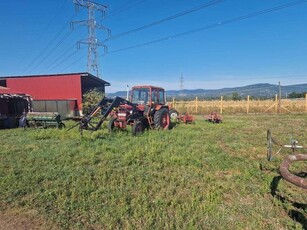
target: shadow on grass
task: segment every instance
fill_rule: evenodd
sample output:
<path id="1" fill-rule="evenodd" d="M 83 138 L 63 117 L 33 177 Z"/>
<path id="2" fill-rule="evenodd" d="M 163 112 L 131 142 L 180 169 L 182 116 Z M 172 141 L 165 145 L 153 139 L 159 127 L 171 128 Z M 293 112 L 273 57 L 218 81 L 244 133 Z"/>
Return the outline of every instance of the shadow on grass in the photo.
<path id="1" fill-rule="evenodd" d="M 176 127 L 179 123 L 180 122 L 171 121 L 169 127 L 170 130 Z"/>
<path id="2" fill-rule="evenodd" d="M 275 177 L 274 177 L 270 185 L 271 193 L 271 195 L 279 200 L 283 203 L 291 203 L 294 209 L 289 210 L 285 210 L 288 212 L 289 217 L 293 219 L 294 221 L 298 222 L 302 225 L 303 229 L 307 230 L 307 220 L 303 213 L 307 208 L 307 204 L 300 203 L 296 202 L 293 202 L 282 196 L 278 194 L 277 193 L 277 188 L 279 183 L 282 178 L 282 176 L 277 176 Z M 298 173 L 297 175 L 306 177 L 306 173 Z M 302 211 L 298 210 L 301 209 Z"/>

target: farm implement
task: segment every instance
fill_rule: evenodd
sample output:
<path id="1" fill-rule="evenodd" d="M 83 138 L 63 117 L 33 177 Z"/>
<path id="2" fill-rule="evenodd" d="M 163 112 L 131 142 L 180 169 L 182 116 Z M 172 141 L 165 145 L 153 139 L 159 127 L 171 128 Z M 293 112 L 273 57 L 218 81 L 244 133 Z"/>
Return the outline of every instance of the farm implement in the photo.
<path id="1" fill-rule="evenodd" d="M 282 148 L 291 149 L 292 153 L 293 154 L 289 155 L 284 159 L 279 168 L 279 171 L 282 177 L 283 178 L 287 181 L 297 186 L 302 188 L 307 189 L 307 178 L 304 178 L 298 175 L 291 173 L 289 169 L 291 164 L 294 162 L 299 161 L 307 161 L 307 154 L 296 154 L 295 152 L 300 149 L 305 149 L 305 147 L 300 145 L 298 145 L 298 141 L 294 139 L 293 138 L 291 134 L 290 143 L 288 144 L 281 144 L 274 139 L 273 138 L 270 130 L 268 130 L 267 133 L 267 159 L 268 161 L 272 161 L 273 157 L 273 145 L 275 145 L 279 147 L 278 151 L 275 153 L 276 155 L 281 152 Z"/>
<path id="2" fill-rule="evenodd" d="M 182 122 L 186 124 L 191 124 L 195 122 L 195 120 L 194 116 L 193 116 L 186 112 L 182 114 L 179 114 L 179 112 L 173 108 L 171 108 L 169 112 L 171 120 L 174 122 L 178 122 L 178 123 Z"/>
<path id="3" fill-rule="evenodd" d="M 185 113 L 183 114 L 178 116 L 178 122 L 182 122 L 186 124 L 191 124 L 195 122 L 195 118 L 191 115 L 187 113 Z"/>
<path id="4" fill-rule="evenodd" d="M 218 112 L 211 112 L 209 115 L 205 116 L 204 117 L 205 120 L 209 122 L 216 123 L 221 123 L 222 121 L 222 116 L 218 114 L 216 113 Z"/>
<path id="5" fill-rule="evenodd" d="M 40 127 L 44 128 L 51 127 L 61 128 L 65 127 L 65 125 L 61 120 L 60 114 L 55 112 L 29 112 L 23 114 L 19 121 L 19 126 L 24 128 L 27 126 L 31 127 L 31 126 L 36 128 Z"/>
<path id="6" fill-rule="evenodd" d="M 305 147 L 300 145 L 298 145 L 298 141 L 294 139 L 292 135 L 291 135 L 289 144 L 282 144 L 277 141 L 274 139 L 273 138 L 270 130 L 267 130 L 267 159 L 268 161 L 272 161 L 273 157 L 273 148 L 274 145 L 278 147 L 279 148 L 274 154 L 275 155 L 279 154 L 280 153 L 282 149 L 291 149 L 292 153 L 293 154 L 294 154 L 296 150 L 303 149 L 305 149 Z"/>
<path id="7" fill-rule="evenodd" d="M 75 126 L 73 128 L 79 125 L 80 132 L 82 135 L 83 130 L 89 130 L 94 131 L 98 130 L 110 114 L 111 119 L 108 124 L 108 128 L 110 132 L 126 129 L 127 126 L 132 126 L 132 135 L 136 136 L 143 133 L 147 129 L 168 129 L 170 124 L 170 111 L 165 99 L 165 92 L 163 88 L 151 86 L 134 86 L 132 89 L 130 99 L 129 101 L 120 97 L 116 97 L 113 99 L 104 97 L 90 114 L 82 118 L 80 122 Z M 100 113 L 101 111 L 101 117 L 97 124 L 94 125 L 93 118 Z"/>

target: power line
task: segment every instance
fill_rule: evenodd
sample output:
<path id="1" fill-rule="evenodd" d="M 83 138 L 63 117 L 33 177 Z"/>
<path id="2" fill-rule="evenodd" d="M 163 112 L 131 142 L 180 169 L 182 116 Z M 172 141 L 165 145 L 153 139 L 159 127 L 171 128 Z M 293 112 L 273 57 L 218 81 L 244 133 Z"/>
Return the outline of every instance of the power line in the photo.
<path id="1" fill-rule="evenodd" d="M 151 23 L 134 29 L 118 34 L 113 36 L 108 39 L 106 39 L 106 41 L 113 40 L 122 37 L 126 35 L 140 31 L 156 25 L 172 20 L 177 18 L 203 9 L 214 5 L 223 1 L 225 0 L 214 0 L 209 2 L 192 8 L 176 14 L 162 19 Z"/>
<path id="2" fill-rule="evenodd" d="M 40 37 L 44 37 L 43 36 L 48 30 L 55 20 L 57 17 L 58 19 L 58 17 L 63 9 L 64 9 L 65 6 L 68 2 L 68 0 L 63 0 L 63 3 L 55 15 L 46 27 L 46 28 L 40 36 Z"/>
<path id="3" fill-rule="evenodd" d="M 75 48 L 75 44 L 73 44 L 73 45 L 69 47 L 58 56 L 53 63 L 50 64 L 49 67 L 48 66 L 45 70 L 45 72 L 48 72 L 51 68 L 55 66 L 59 63 L 63 62 L 63 61 L 67 60 L 68 57 L 70 57 L 70 55 L 65 56 L 66 53 L 67 55 L 67 52 L 74 48 Z M 78 51 L 74 49 L 74 52 L 72 53 L 76 53 Z"/>
<path id="4" fill-rule="evenodd" d="M 78 50 L 74 50 L 74 51 L 66 56 L 65 55 L 65 59 L 67 59 L 67 60 L 72 57 L 76 55 L 78 52 Z M 55 67 L 54 65 L 54 68 L 59 66 L 58 65 L 58 63 Z M 83 56 L 82 57 L 83 59 Z M 75 63 L 74 62 L 74 64 L 75 64 Z"/>
<path id="5" fill-rule="evenodd" d="M 46 45 L 44 49 L 42 49 L 38 56 L 27 66 L 23 72 L 23 73 L 25 72 L 35 64 L 38 62 L 42 63 L 41 62 L 43 61 L 39 61 L 40 59 L 43 55 L 49 48 L 65 30 L 66 28 L 67 30 L 67 26 L 72 19 L 78 14 L 76 13 L 74 13 L 70 19 L 68 23 L 65 23 L 58 33 L 57 32 L 53 38 L 52 38 L 51 42 Z M 67 33 L 64 37 L 66 39 L 68 37 Z M 37 66 L 33 69 L 32 67 L 32 71 L 37 68 Z M 45 60 L 46 58 L 46 57 L 42 59 Z M 57 45 L 56 45 L 57 47 L 59 46 Z"/>
<path id="6" fill-rule="evenodd" d="M 50 50 L 48 54 L 43 57 L 44 53 L 48 52 L 47 51 L 54 43 L 57 39 L 65 30 L 68 23 L 65 23 L 63 27 L 55 35 L 47 45 L 41 51 L 38 55 L 23 71 L 23 73 L 27 71 L 32 67 L 31 71 L 29 72 L 32 72 L 38 68 L 60 45 L 70 36 L 72 32 L 66 33 L 62 39 L 55 45 L 55 47 Z M 68 0 L 64 1 L 62 5 L 61 4 L 60 10 L 58 10 L 56 14 L 48 24 L 41 35 L 39 37 L 46 33 L 46 32 L 57 17 L 64 8 L 64 7 L 68 1 Z M 120 12 L 122 12 L 146 1 L 147 0 L 143 0 L 137 2 L 129 7 L 124 8 L 126 9 L 121 9 Z M 69 22 L 77 15 L 76 11 L 73 16 L 70 18 Z M 48 67 L 48 69 L 57 62 L 58 62 L 58 58 L 52 65 Z M 118 14 L 119 12 L 115 13 Z M 70 54 L 69 57 L 71 56 Z"/>
<path id="7" fill-rule="evenodd" d="M 98 29 L 102 29 L 107 31 L 108 33 L 108 38 L 110 35 L 110 30 L 104 26 L 99 24 L 95 19 L 95 11 L 99 11 L 104 15 L 106 11 L 107 7 L 107 6 L 86 0 L 74 0 L 74 3 L 78 8 L 79 6 L 87 8 L 88 12 L 88 20 L 73 22 L 72 25 L 77 24 L 79 24 L 84 25 L 88 27 L 88 38 L 85 40 L 79 41 L 78 44 L 80 47 L 80 44 L 86 44 L 88 45 L 87 68 L 89 73 L 92 69 L 92 71 L 95 72 L 97 77 L 99 77 L 98 56 L 98 49 L 96 49 L 100 46 L 103 46 L 106 51 L 106 46 L 101 42 L 99 40 L 96 35 L 96 30 Z"/>
<path id="8" fill-rule="evenodd" d="M 45 58 L 42 58 L 39 62 L 32 70 L 33 71 L 37 69 L 53 52 L 54 54 L 54 52 L 64 41 L 65 40 L 72 34 L 72 31 L 68 31 L 70 32 L 66 33 L 64 37 L 58 42 L 54 48 L 50 50 L 48 54 L 43 57 Z"/>
<path id="9" fill-rule="evenodd" d="M 131 0 L 127 1 L 123 4 L 117 8 L 113 9 L 112 8 L 110 9 L 109 14 L 123 9 L 127 7 L 127 6 L 131 4 L 131 1 L 129 1 Z"/>
<path id="10" fill-rule="evenodd" d="M 129 3 L 130 6 L 126 7 L 121 8 L 123 9 L 118 9 L 117 12 L 113 13 L 110 13 L 109 16 L 114 16 L 119 14 L 136 6 L 145 2 L 146 1 L 148 0 L 141 0 L 133 4 Z"/>
<path id="11" fill-rule="evenodd" d="M 84 58 L 83 54 L 81 57 L 77 59 L 67 66 L 60 71 L 63 71 L 67 69 L 80 61 Z"/>
<path id="12" fill-rule="evenodd" d="M 149 45 L 176 38 L 194 33 L 196 33 L 205 30 L 212 29 L 217 27 L 222 26 L 240 21 L 266 14 L 277 11 L 285 9 L 291 7 L 303 4 L 307 2 L 307 0 L 299 0 L 301 1 L 297 1 L 282 5 L 255 12 L 242 16 L 234 18 L 217 23 L 209 25 L 195 29 L 180 33 L 165 37 L 154 40 L 124 48 L 118 49 L 107 53 L 110 54 L 115 53 L 140 47 Z"/>
<path id="13" fill-rule="evenodd" d="M 125 3 L 118 7 L 114 9 L 111 9 L 109 12 L 109 14 L 116 13 L 117 11 L 121 11 L 121 10 L 125 9 L 132 4 L 133 4 L 133 1 L 129 0 L 130 1 L 126 1 Z"/>
<path id="14" fill-rule="evenodd" d="M 74 43 L 73 45 L 69 47 L 65 50 L 61 52 L 58 56 L 55 57 L 53 63 L 50 64 L 49 67 L 48 67 L 43 71 L 47 72 L 51 69 L 57 66 L 58 66 L 59 63 L 63 64 L 66 61 L 72 56 L 74 56 L 70 53 L 76 54 L 77 52 L 77 50 L 75 48 L 76 45 Z M 68 55 L 69 50 L 70 51 L 73 50 L 73 52 L 70 52 Z"/>
<path id="15" fill-rule="evenodd" d="M 68 0 L 63 0 L 63 2 L 61 6 L 60 6 L 58 10 L 56 10 L 56 14 L 54 16 L 50 21 L 45 28 L 36 39 L 37 40 L 38 38 L 42 38 L 49 29 L 50 27 L 54 22 L 57 17 L 58 19 L 58 17 L 63 10 L 65 5 L 67 4 Z M 32 63 L 26 67 L 23 72 L 24 72 L 29 68 L 31 67 Z M 22 60 L 26 60 L 24 59 L 29 55 L 27 54 L 26 53 L 22 59 Z"/>
<path id="16" fill-rule="evenodd" d="M 111 16 L 115 16 L 134 7 L 143 3 L 148 0 L 140 0 L 142 1 L 138 1 L 135 3 L 134 4 L 129 1 L 124 4 L 120 7 L 116 9 L 109 11 L 108 18 L 113 17 Z M 99 20 L 104 19 L 108 19 L 106 18 L 101 17 L 100 19 L 99 17 Z"/>

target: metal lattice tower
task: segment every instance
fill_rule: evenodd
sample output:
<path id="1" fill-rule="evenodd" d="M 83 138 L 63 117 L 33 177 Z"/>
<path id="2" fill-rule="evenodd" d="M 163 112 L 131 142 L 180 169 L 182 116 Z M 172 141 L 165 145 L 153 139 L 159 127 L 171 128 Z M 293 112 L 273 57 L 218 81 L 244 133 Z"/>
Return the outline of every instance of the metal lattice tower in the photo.
<path id="1" fill-rule="evenodd" d="M 106 12 L 107 6 L 96 3 L 86 0 L 72 0 L 76 7 L 76 10 L 79 10 L 79 6 L 87 8 L 88 12 L 88 20 L 78 21 L 72 22 L 71 25 L 72 29 L 74 29 L 74 25 L 77 24 L 85 26 L 89 27 L 88 28 L 88 38 L 77 42 L 77 46 L 79 49 L 81 44 L 87 44 L 88 46 L 87 66 L 88 72 L 92 72 L 96 73 L 96 76 L 99 77 L 98 53 L 98 49 L 99 45 L 104 47 L 104 52 L 107 52 L 107 46 L 100 42 L 96 35 L 96 29 L 102 29 L 107 31 L 108 39 L 111 35 L 111 33 L 109 29 L 104 26 L 99 24 L 95 19 L 95 11 L 100 11 L 104 17 Z"/>
<path id="2" fill-rule="evenodd" d="M 181 72 L 180 83 L 180 89 L 183 90 L 184 80 L 183 74 Z"/>

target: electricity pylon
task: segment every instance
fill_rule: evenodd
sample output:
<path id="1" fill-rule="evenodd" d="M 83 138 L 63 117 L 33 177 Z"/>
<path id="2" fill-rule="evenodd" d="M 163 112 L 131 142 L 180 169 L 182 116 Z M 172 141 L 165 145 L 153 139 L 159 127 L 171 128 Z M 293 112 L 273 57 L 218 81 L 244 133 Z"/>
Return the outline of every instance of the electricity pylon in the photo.
<path id="1" fill-rule="evenodd" d="M 101 11 L 104 18 L 106 12 L 107 6 L 86 0 L 72 0 L 76 7 L 76 10 L 79 10 L 79 6 L 87 8 L 88 12 L 88 20 L 79 21 L 71 22 L 71 27 L 73 30 L 75 24 L 83 25 L 88 27 L 88 38 L 77 42 L 77 46 L 80 50 L 80 44 L 88 44 L 87 67 L 88 72 L 92 72 L 96 73 L 96 76 L 99 77 L 98 53 L 98 47 L 100 46 L 104 47 L 104 52 L 107 52 L 107 47 L 101 42 L 99 40 L 96 36 L 96 29 L 102 29 L 107 31 L 108 38 L 110 38 L 111 34 L 110 30 L 104 26 L 99 24 L 95 19 L 95 11 Z"/>

